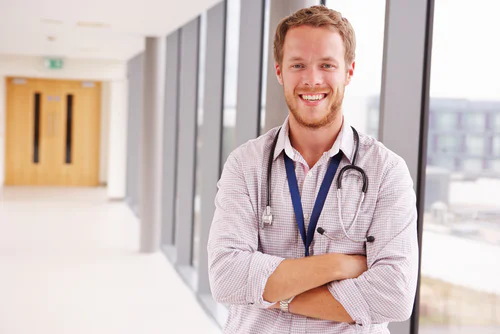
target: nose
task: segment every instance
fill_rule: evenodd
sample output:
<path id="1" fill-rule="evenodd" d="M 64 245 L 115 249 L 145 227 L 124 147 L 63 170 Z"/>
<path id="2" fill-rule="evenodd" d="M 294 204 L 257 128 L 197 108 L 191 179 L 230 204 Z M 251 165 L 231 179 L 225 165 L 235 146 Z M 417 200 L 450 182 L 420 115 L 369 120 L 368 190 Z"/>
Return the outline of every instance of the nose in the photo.
<path id="1" fill-rule="evenodd" d="M 303 71 L 303 75 L 302 82 L 303 80 L 303 85 L 311 87 L 320 86 L 324 83 L 323 74 L 319 69 L 312 67 L 310 67 Z"/>

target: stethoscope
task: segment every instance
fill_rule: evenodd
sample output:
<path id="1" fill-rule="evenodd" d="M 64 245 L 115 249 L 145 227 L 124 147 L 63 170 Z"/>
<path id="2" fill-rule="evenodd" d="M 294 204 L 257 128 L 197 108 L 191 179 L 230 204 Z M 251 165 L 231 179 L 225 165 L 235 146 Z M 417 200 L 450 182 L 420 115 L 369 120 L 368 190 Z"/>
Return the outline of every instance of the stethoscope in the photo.
<path id="1" fill-rule="evenodd" d="M 365 197 L 368 185 L 368 179 L 364 170 L 360 167 L 355 165 L 359 148 L 359 135 L 355 128 L 351 126 L 355 143 L 355 147 L 352 160 L 352 164 L 344 166 L 339 173 L 337 180 L 337 192 L 338 206 L 339 220 L 344 236 L 336 237 L 330 236 L 322 227 L 318 227 L 316 231 L 321 234 L 332 240 L 338 240 L 346 238 L 354 242 L 374 242 L 375 238 L 372 236 L 368 236 L 362 239 L 349 237 L 349 233 L 356 224 L 360 209 Z M 341 204 L 341 196 L 342 180 L 344 173 L 349 170 L 353 170 L 359 173 L 363 180 L 363 185 L 361 191 L 361 195 L 354 218 L 351 225 L 347 231 L 346 231 L 342 217 Z M 267 178 L 267 199 L 265 212 L 262 217 L 261 228 L 264 229 L 266 225 L 271 227 L 273 219 L 271 205 L 271 182 L 272 166 L 274 157 L 274 153 L 281 128 L 277 132 L 274 139 L 268 159 Z"/>

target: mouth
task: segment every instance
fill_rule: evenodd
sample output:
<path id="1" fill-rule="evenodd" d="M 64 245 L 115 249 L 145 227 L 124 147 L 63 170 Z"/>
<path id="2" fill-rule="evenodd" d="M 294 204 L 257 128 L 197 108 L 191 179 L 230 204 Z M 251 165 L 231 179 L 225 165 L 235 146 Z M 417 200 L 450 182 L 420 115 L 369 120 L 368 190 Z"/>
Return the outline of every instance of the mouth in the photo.
<path id="1" fill-rule="evenodd" d="M 318 93 L 316 94 L 299 94 L 300 99 L 307 105 L 317 105 L 323 101 L 327 96 L 329 94 L 323 93 Z"/>

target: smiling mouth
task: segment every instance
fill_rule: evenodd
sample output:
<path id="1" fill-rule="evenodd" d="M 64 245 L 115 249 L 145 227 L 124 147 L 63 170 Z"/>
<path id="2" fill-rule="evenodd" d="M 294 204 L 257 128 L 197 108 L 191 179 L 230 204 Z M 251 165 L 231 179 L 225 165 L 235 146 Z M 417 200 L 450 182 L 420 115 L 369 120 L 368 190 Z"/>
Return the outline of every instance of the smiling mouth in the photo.
<path id="1" fill-rule="evenodd" d="M 316 102 L 324 100 L 328 94 L 322 93 L 318 93 L 320 94 L 299 94 L 299 97 L 303 100 L 307 102 Z"/>

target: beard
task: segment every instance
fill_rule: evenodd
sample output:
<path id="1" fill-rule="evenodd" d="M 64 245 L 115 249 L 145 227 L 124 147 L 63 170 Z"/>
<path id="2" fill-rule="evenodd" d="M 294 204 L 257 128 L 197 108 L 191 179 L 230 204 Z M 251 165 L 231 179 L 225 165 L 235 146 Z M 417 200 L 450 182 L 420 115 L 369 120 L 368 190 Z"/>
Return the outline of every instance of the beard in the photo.
<path id="1" fill-rule="evenodd" d="M 329 99 L 329 102 L 327 106 L 327 113 L 318 120 L 307 120 L 305 113 L 309 112 L 307 111 L 301 113 L 300 108 L 296 102 L 296 98 L 300 98 L 296 93 L 287 94 L 285 88 L 285 99 L 288 106 L 289 110 L 296 121 L 303 127 L 313 129 L 318 129 L 326 126 L 330 124 L 340 115 L 345 91 L 345 84 L 337 87 L 332 91 L 331 91 L 325 99 Z M 319 106 L 315 107 L 303 107 L 306 108 L 313 108 L 317 109 L 322 107 Z M 308 92 L 308 94 L 315 95 L 314 91 Z"/>

